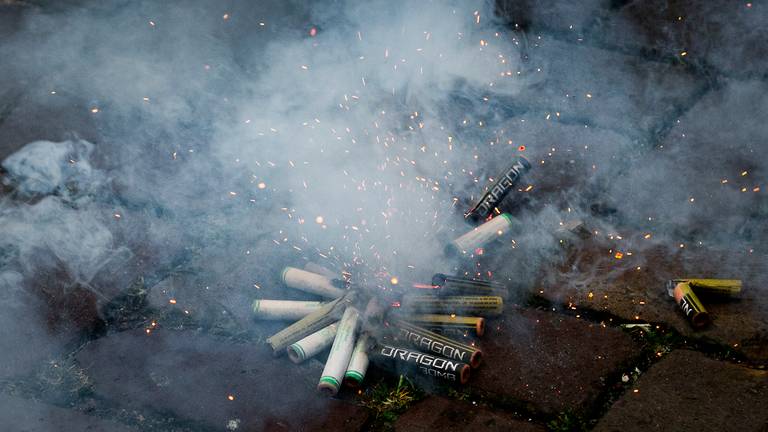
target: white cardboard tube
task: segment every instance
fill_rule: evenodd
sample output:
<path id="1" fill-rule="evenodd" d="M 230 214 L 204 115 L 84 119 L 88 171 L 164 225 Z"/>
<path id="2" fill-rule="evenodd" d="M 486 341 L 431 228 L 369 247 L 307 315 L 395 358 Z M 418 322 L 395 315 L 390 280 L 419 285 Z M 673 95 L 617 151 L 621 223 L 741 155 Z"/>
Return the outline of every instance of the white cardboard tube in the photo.
<path id="1" fill-rule="evenodd" d="M 368 334 L 363 334 L 358 339 L 356 343 L 348 366 L 344 376 L 344 381 L 355 388 L 361 384 L 365 377 L 369 362 L 367 351 L 370 338 Z"/>
<path id="2" fill-rule="evenodd" d="M 359 311 L 350 305 L 345 311 L 339 324 L 338 330 L 335 338 L 321 377 L 317 387 L 319 391 L 325 392 L 332 396 L 337 394 L 345 373 L 349 364 L 355 343 L 355 334 L 359 316 Z"/>
<path id="3" fill-rule="evenodd" d="M 331 345 L 337 333 L 338 325 L 338 321 L 290 345 L 287 349 L 288 356 L 292 362 L 298 364 L 307 359 L 312 357 Z"/>
<path id="4" fill-rule="evenodd" d="M 298 320 L 319 309 L 325 303 L 317 301 L 301 301 L 279 300 L 272 300 L 258 299 L 253 301 L 252 308 L 254 317 L 259 319 L 278 320 Z"/>
<path id="5" fill-rule="evenodd" d="M 314 262 L 307 262 L 304 267 L 304 270 L 318 274 L 327 277 L 331 279 L 337 278 L 340 276 L 328 268 Z"/>
<path id="6" fill-rule="evenodd" d="M 305 292 L 333 299 L 341 297 L 345 291 L 333 285 L 331 279 L 327 277 L 300 269 L 292 267 L 287 267 L 283 270 L 281 278 L 284 284 L 289 287 L 301 290 Z"/>
<path id="7" fill-rule="evenodd" d="M 498 237 L 508 232 L 512 225 L 512 220 L 510 214 L 504 213 L 500 215 L 464 234 L 455 240 L 449 245 L 449 249 L 453 249 L 454 253 L 462 254 L 471 253 L 476 249 L 481 247 Z"/>

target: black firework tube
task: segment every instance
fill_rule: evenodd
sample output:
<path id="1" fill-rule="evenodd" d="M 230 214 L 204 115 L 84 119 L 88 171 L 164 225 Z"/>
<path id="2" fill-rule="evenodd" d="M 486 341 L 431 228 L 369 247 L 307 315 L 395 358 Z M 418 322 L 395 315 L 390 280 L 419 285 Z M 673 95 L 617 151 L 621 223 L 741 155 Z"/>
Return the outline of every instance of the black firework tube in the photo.
<path id="1" fill-rule="evenodd" d="M 458 316 L 454 314 L 447 315 L 433 314 L 417 314 L 415 315 L 407 315 L 402 317 L 403 320 L 414 323 L 444 336 L 458 335 L 464 337 L 466 333 L 471 331 L 478 337 L 482 337 L 485 330 L 485 319 L 481 317 Z"/>
<path id="2" fill-rule="evenodd" d="M 710 321 L 709 314 L 694 293 L 688 283 L 678 283 L 674 289 L 674 296 L 676 301 L 687 318 L 695 328 L 700 328 L 705 327 Z"/>
<path id="3" fill-rule="evenodd" d="M 492 214 L 494 210 L 515 186 L 522 175 L 528 171 L 531 167 L 530 163 L 522 156 L 518 156 L 514 163 L 503 172 L 488 189 L 488 191 L 465 213 L 465 217 L 475 221 L 483 220 Z"/>
<path id="4" fill-rule="evenodd" d="M 401 320 L 393 320 L 389 322 L 389 327 L 392 331 L 392 337 L 397 341 L 411 346 L 416 349 L 421 351 L 435 354 L 442 357 L 467 363 L 473 368 L 479 367 L 482 360 L 482 351 L 476 347 L 464 344 L 423 328 Z"/>
<path id="5" fill-rule="evenodd" d="M 415 313 L 436 313 L 486 317 L 500 315 L 503 311 L 503 298 L 498 296 L 447 296 L 441 297 L 425 295 L 427 296 L 407 295 L 402 298 L 401 307 L 403 311 Z"/>
<path id="6" fill-rule="evenodd" d="M 406 348 L 398 347 L 387 344 L 377 344 L 369 354 L 370 362 L 384 369 L 399 373 L 405 371 L 413 371 L 437 380 L 459 384 L 466 384 L 469 380 L 471 368 L 468 364 Z"/>
<path id="7" fill-rule="evenodd" d="M 454 276 L 437 273 L 432 278 L 432 285 L 438 287 L 434 292 L 438 295 L 460 295 L 464 294 L 475 295 L 507 296 L 508 291 L 504 285 L 497 282 L 486 281 L 477 279 Z"/>

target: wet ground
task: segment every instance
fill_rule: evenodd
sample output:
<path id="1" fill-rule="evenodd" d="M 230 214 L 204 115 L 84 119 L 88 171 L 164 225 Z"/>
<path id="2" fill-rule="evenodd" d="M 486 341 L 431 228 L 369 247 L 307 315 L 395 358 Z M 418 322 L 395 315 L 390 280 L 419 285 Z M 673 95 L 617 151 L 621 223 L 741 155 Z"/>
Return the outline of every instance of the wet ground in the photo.
<path id="1" fill-rule="evenodd" d="M 479 341 L 486 361 L 465 388 L 422 391 L 405 408 L 384 415 L 371 408 L 370 392 L 344 391 L 339 399 L 322 398 L 313 391 L 323 365 L 315 360 L 299 367 L 269 356 L 262 339 L 275 329 L 256 326 L 245 311 L 186 285 L 190 277 L 182 271 L 157 274 L 147 270 L 152 255 L 140 252 L 103 271 L 143 274 L 126 288 L 99 287 L 98 274 L 93 281 L 97 293 L 80 287 L 54 264 L 38 281 L 43 300 L 24 311 L 0 314 L 3 332 L 28 335 L 26 344 L 0 342 L 13 361 L 0 365 L 4 431 L 87 430 L 210 431 L 221 430 L 372 430 L 393 428 L 398 431 L 459 430 L 555 430 L 644 431 L 649 430 L 768 431 L 768 300 L 768 261 L 764 253 L 685 247 L 618 257 L 610 240 L 588 228 L 586 234 L 563 234 L 564 262 L 508 304 L 503 315 L 489 321 L 487 334 Z M 683 133 L 703 144 L 723 139 L 722 130 L 735 122 L 726 113 L 752 110 L 762 118 L 768 111 L 768 37 L 755 23 L 764 22 L 765 7 L 760 4 L 723 2 L 589 1 L 570 8 L 529 7 L 528 2 L 500 2 L 499 12 L 526 42 L 528 62 L 551 58 L 549 79 L 518 96 L 520 117 L 547 128 L 528 128 L 548 135 L 536 139 L 585 142 L 593 138 L 635 142 L 650 146 L 671 145 Z M 25 95 L 36 91 L 34 77 L 0 75 L 0 161 L 34 139 L 58 141 L 77 136 L 98 143 L 100 133 L 89 113 L 71 109 L 74 97 L 41 107 Z M 705 330 L 693 330 L 663 288 L 663 282 L 684 272 L 709 277 L 741 277 L 746 288 L 738 300 L 708 303 L 714 322 Z M 594 107 L 595 101 L 569 101 L 572 117 L 551 125 L 548 114 L 565 91 L 583 93 L 599 87 L 604 95 L 621 94 L 634 104 L 608 113 Z M 0 38 L 13 34 L 25 2 L 0 2 Z M 40 336 L 22 320 L 44 309 L 52 334 Z M 591 82 L 569 81 L 569 69 L 606 70 Z M 751 139 L 749 119 L 746 126 L 731 129 L 726 139 Z M 723 110 L 723 125 L 698 121 L 713 109 Z M 637 88 L 624 76 L 645 76 L 648 88 Z M 398 380 L 383 374 L 381 386 L 394 387 Z M 766 215 L 763 190 L 755 214 Z M 623 39 L 627 27 L 645 38 Z M 725 21 L 741 32 L 719 31 Z M 567 167 L 567 154 L 550 169 Z M 281 393 L 280 388 L 307 390 Z M 641 230 L 624 235 L 644 236 Z"/>

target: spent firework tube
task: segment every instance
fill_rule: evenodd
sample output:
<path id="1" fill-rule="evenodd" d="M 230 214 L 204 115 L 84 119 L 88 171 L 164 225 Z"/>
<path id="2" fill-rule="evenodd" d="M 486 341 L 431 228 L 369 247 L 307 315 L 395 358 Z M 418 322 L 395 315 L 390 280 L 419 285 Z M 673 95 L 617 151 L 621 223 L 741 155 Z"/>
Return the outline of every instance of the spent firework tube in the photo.
<path id="1" fill-rule="evenodd" d="M 457 361 L 410 349 L 386 344 L 377 344 L 369 354 L 370 362 L 386 370 L 395 371 L 399 373 L 404 370 L 409 370 L 439 380 L 459 384 L 466 384 L 469 380 L 471 368 L 468 364 Z"/>
<path id="2" fill-rule="evenodd" d="M 432 278 L 432 286 L 438 287 L 434 292 L 439 295 L 456 295 L 463 294 L 486 295 L 506 295 L 508 291 L 505 286 L 500 283 L 476 279 L 453 276 L 437 273 Z"/>
<path id="3" fill-rule="evenodd" d="M 480 366 L 482 359 L 482 351 L 475 347 L 461 343 L 444 336 L 415 325 L 399 320 L 394 320 L 389 323 L 393 333 L 392 337 L 397 341 L 411 346 L 416 349 L 421 351 L 435 354 L 439 356 L 469 364 L 472 368 L 476 368 Z"/>
<path id="4" fill-rule="evenodd" d="M 258 299 L 253 302 L 252 307 L 254 317 L 259 319 L 280 320 L 298 320 L 319 309 L 323 306 L 324 302 L 313 301 L 268 300 Z"/>
<path id="5" fill-rule="evenodd" d="M 344 382 L 348 385 L 354 387 L 361 385 L 366 374 L 369 362 L 368 353 L 371 342 L 370 334 L 362 334 L 355 344 L 350 360 L 344 375 Z"/>
<path id="6" fill-rule="evenodd" d="M 468 331 L 473 331 L 478 338 L 483 336 L 485 329 L 485 319 L 481 317 L 458 316 L 453 314 L 449 315 L 433 314 L 418 314 L 403 317 L 406 321 L 414 323 L 443 335 L 454 334 L 463 335 Z M 457 332 L 451 331 L 456 330 Z"/>
<path id="7" fill-rule="evenodd" d="M 304 291 L 308 293 L 317 295 L 328 298 L 336 298 L 340 297 L 344 294 L 344 290 L 335 285 L 333 280 L 323 275 L 292 267 L 287 267 L 282 271 L 281 279 L 286 286 Z"/>
<path id="8" fill-rule="evenodd" d="M 483 220 L 490 216 L 501 202 L 515 186 L 522 175 L 529 171 L 531 167 L 530 163 L 522 156 L 518 156 L 514 163 L 505 170 L 489 188 L 487 192 L 466 212 L 464 216 L 472 220 Z"/>
<path id="9" fill-rule="evenodd" d="M 265 341 L 272 347 L 274 355 L 279 355 L 285 352 L 286 348 L 290 345 L 319 330 L 339 320 L 347 306 L 353 302 L 355 298 L 355 293 L 351 292 L 343 297 L 325 304 L 319 309 L 270 337 Z"/>
<path id="10" fill-rule="evenodd" d="M 487 317 L 500 315 L 503 311 L 503 298 L 498 296 L 443 296 L 445 297 L 408 295 L 403 297 L 401 304 L 401 308 L 405 311 L 417 313 L 437 313 Z"/>
<path id="11" fill-rule="evenodd" d="M 329 346 L 330 346 L 334 339 L 338 328 L 338 323 L 334 323 L 288 346 L 287 351 L 288 356 L 291 361 L 298 364 L 319 353 Z"/>
<path id="12" fill-rule="evenodd" d="M 345 311 L 339 324 L 337 332 L 317 388 L 320 391 L 332 395 L 336 395 L 347 370 L 355 344 L 355 335 L 357 327 L 359 315 L 359 311 L 350 305 Z"/>
<path id="13" fill-rule="evenodd" d="M 322 275 L 331 279 L 335 279 L 338 278 L 338 274 L 327 268 L 319 264 L 312 262 L 307 262 L 304 266 L 304 270 L 314 273 Z"/>
<path id="14" fill-rule="evenodd" d="M 460 255 L 474 252 L 476 249 L 481 248 L 498 237 L 510 231 L 512 224 L 512 218 L 508 213 L 504 213 L 474 228 L 470 231 L 464 234 L 449 244 L 446 248 L 445 252 L 449 255 Z"/>
<path id="15" fill-rule="evenodd" d="M 675 279 L 668 281 L 668 291 L 672 291 L 677 284 L 682 283 L 688 283 L 697 295 L 706 296 L 732 297 L 737 295 L 741 292 L 742 286 L 742 281 L 733 279 L 715 279 L 693 278 L 688 278 L 684 279 Z"/>
<path id="16" fill-rule="evenodd" d="M 706 326 L 710 321 L 708 313 L 695 294 L 688 283 L 678 283 L 674 289 L 674 298 L 687 318 L 694 327 L 700 328 Z"/>

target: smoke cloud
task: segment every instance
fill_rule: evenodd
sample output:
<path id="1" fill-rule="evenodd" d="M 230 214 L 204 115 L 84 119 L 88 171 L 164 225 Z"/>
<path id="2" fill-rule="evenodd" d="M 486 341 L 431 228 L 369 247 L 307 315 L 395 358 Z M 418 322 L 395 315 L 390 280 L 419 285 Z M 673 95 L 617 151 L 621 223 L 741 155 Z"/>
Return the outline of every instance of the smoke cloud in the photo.
<path id="1" fill-rule="evenodd" d="M 602 51 L 586 47 L 573 49 L 542 31 L 514 32 L 492 3 L 385 1 L 261 2 L 257 4 L 193 1 L 182 6 L 150 1 L 70 2 L 24 9 L 16 29 L 0 45 L 3 95 L 19 94 L 17 108 L 0 112 L 0 126 L 19 132 L 1 145 L 4 195 L 0 195 L 0 285 L 4 322 L 19 322 L 3 333 L 3 347 L 25 340 L 61 348 L 71 335 L 61 328 L 92 331 L 106 317 L 103 312 L 86 321 L 51 309 L 81 310 L 64 301 L 73 292 L 87 292 L 92 304 L 104 306 L 143 276 L 147 280 L 152 308 L 169 307 L 169 298 L 195 313 L 214 303 L 231 312 L 242 328 L 252 328 L 247 309 L 253 298 L 300 298 L 278 286 L 281 268 L 313 261 L 338 271 L 350 271 L 354 280 L 371 289 L 388 286 L 393 276 L 403 284 L 429 281 L 435 272 L 476 274 L 514 282 L 523 294 L 565 258 L 557 232 L 563 222 L 578 220 L 636 255 L 655 247 L 674 249 L 680 243 L 738 252 L 764 254 L 767 208 L 763 191 L 768 161 L 763 150 L 768 131 L 757 114 L 768 110 L 765 84 L 757 79 L 725 79 L 713 85 L 667 63 L 652 69 L 627 56 L 620 65 Z M 534 168 L 502 206 L 516 218 L 515 230 L 473 259 L 446 258 L 442 251 L 448 242 L 472 228 L 461 215 L 494 176 L 502 172 L 518 154 L 530 159 Z M 535 8 L 523 27 L 551 22 L 560 31 L 561 16 Z M 42 136 L 15 126 L 37 112 Z M 59 275 L 42 291 L 40 280 L 45 272 Z M 11 362 L 7 349 L 3 349 L 0 365 Z M 6 378 L 27 371 L 3 370 Z"/>

